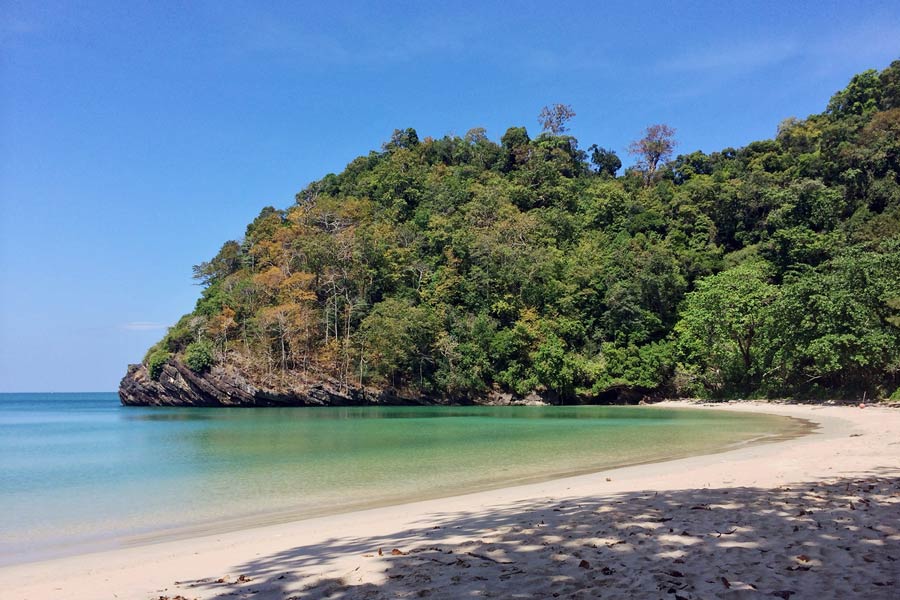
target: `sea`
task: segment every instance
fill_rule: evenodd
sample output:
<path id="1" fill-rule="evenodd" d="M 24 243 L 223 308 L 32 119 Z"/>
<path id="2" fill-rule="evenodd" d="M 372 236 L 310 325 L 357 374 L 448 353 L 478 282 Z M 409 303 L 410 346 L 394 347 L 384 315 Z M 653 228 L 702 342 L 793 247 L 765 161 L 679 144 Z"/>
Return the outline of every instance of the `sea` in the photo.
<path id="1" fill-rule="evenodd" d="M 394 407 L 226 408 L 122 407 L 115 393 L 57 393 L 49 394 L 0 394 L 0 564 L 11 564 L 193 536 L 514 485 L 723 450 L 802 434 L 808 425 L 785 417 L 731 412 L 637 406 Z"/>

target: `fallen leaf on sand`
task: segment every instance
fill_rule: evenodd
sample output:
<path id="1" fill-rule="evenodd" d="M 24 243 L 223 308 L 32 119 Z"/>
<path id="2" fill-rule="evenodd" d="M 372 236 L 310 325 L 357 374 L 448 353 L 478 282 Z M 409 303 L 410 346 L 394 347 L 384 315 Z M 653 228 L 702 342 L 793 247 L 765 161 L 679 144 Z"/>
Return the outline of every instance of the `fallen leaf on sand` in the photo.
<path id="1" fill-rule="evenodd" d="M 391 555 L 396 556 L 405 555 L 406 553 L 396 548 L 395 548 L 391 550 Z"/>
<path id="2" fill-rule="evenodd" d="M 723 535 L 730 535 L 734 534 L 737 530 L 736 528 L 732 529 L 732 530 L 724 532 L 720 532 L 716 529 L 717 537 L 721 537 Z"/>

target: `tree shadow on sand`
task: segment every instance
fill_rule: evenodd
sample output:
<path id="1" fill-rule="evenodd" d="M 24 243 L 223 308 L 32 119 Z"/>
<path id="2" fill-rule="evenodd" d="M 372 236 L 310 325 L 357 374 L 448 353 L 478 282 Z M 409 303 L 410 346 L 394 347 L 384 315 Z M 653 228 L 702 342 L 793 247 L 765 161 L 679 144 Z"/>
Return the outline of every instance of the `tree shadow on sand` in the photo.
<path id="1" fill-rule="evenodd" d="M 710 489 L 628 493 L 548 502 L 524 502 L 488 511 L 429 515 L 428 522 L 391 536 L 387 546 L 383 538 L 344 538 L 295 548 L 232 567 L 228 576 L 220 574 L 174 586 L 184 598 L 260 599 L 517 598 L 593 598 L 602 597 L 687 599 L 761 597 L 802 598 L 900 598 L 900 469 L 880 469 L 864 477 L 835 479 L 772 489 L 748 488 Z M 341 575 L 334 577 L 334 561 L 341 557 Z M 316 575 L 330 571 L 331 579 Z"/>

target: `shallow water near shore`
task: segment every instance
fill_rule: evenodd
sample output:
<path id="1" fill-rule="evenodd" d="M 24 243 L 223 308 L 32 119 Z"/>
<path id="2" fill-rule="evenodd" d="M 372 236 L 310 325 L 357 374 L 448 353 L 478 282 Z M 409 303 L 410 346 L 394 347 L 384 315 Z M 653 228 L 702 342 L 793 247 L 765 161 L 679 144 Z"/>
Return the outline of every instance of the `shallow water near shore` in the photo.
<path id="1" fill-rule="evenodd" d="M 220 409 L 204 408 L 121 408 L 114 393 L 89 394 L 0 394 L 0 565 L 239 528 L 376 506 L 459 494 L 652 461 L 720 451 L 739 445 L 798 436 L 809 429 L 803 422 L 778 416 L 651 407 L 407 407 Z"/>

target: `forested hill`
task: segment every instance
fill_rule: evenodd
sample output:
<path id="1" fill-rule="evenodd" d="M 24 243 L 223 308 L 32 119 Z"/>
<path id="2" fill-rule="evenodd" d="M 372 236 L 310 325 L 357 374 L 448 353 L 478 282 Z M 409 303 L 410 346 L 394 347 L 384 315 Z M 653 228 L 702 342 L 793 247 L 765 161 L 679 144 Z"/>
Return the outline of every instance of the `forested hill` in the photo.
<path id="1" fill-rule="evenodd" d="M 523 126 L 508 129 L 497 144 L 476 127 L 463 137 L 419 138 L 414 129 L 397 130 L 387 144 L 303 189 L 289 209 L 264 208 L 240 240 L 226 242 L 216 257 L 193 268 L 204 289 L 194 311 L 182 318 L 123 381 L 123 389 L 141 388 L 146 398 L 134 401 L 180 402 L 164 383 L 184 376 L 199 395 L 217 372 L 237 379 L 259 396 L 302 403 L 306 391 L 327 382 L 328 389 L 351 400 L 363 392 L 419 401 L 470 402 L 537 396 L 554 403 L 625 400 L 650 395 L 728 396 L 887 397 L 900 387 L 900 59 L 882 72 L 864 71 L 831 98 L 823 114 L 783 120 L 774 138 L 716 152 L 673 155 L 678 134 L 665 125 L 651 126 L 631 148 L 638 164 L 623 171 L 617 154 L 595 145 L 585 148 L 566 131 L 572 108 L 557 104 L 540 114 L 544 132 L 532 137 Z"/>

